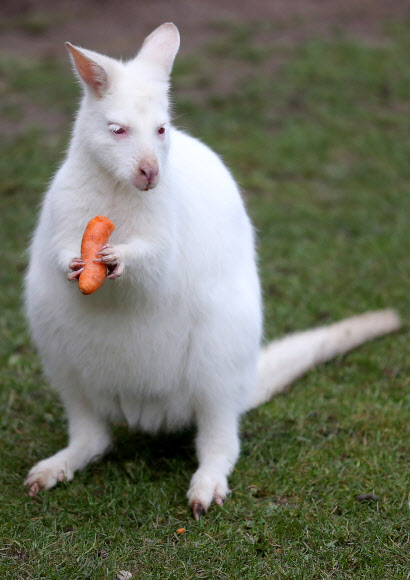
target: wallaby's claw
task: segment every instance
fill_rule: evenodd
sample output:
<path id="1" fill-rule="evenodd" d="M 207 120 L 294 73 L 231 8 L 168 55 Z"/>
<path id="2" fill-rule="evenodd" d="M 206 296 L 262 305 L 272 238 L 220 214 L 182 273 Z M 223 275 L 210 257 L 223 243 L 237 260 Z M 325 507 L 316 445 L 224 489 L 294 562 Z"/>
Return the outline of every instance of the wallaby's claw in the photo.
<path id="1" fill-rule="evenodd" d="M 73 271 L 67 274 L 67 279 L 70 281 L 75 281 L 79 277 L 81 273 L 84 269 L 85 264 L 83 260 L 80 258 L 76 257 L 71 260 L 69 264 L 69 268 Z"/>
<path id="2" fill-rule="evenodd" d="M 29 496 L 33 497 L 33 498 L 37 496 L 37 495 L 41 490 L 41 486 L 36 482 L 35 482 L 31 484 L 29 490 Z"/>
<path id="3" fill-rule="evenodd" d="M 113 280 L 123 275 L 124 271 L 124 265 L 121 258 L 120 254 L 112 244 L 107 243 L 106 245 L 102 247 L 96 255 L 97 259 L 93 260 L 94 262 L 98 262 L 102 263 L 106 265 L 109 271 L 107 278 Z"/>
<path id="4" fill-rule="evenodd" d="M 67 273 L 67 279 L 70 281 L 74 281 L 79 278 L 80 274 L 83 272 L 84 268 L 85 267 L 83 267 L 79 269 L 69 273 L 68 275 Z"/>
<path id="5" fill-rule="evenodd" d="M 194 518 L 198 521 L 206 512 L 206 511 L 202 505 L 202 504 L 197 502 L 191 505 Z"/>
<path id="6" fill-rule="evenodd" d="M 73 270 L 77 270 L 84 267 L 85 265 L 84 261 L 80 258 L 78 258 L 76 257 L 71 260 L 69 264 L 69 268 Z"/>
<path id="7" fill-rule="evenodd" d="M 108 270 L 109 268 L 109 273 L 107 276 L 108 279 L 112 279 L 113 280 L 122 276 L 124 272 L 124 266 L 122 262 L 119 262 L 115 267 L 115 268 L 111 270 L 109 266 Z"/>

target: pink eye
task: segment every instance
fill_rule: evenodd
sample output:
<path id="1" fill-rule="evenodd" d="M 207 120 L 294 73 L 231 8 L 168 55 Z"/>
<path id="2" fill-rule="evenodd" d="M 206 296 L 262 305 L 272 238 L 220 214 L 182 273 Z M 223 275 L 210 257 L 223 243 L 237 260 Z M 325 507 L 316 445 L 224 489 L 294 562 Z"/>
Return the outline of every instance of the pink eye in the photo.
<path id="1" fill-rule="evenodd" d="M 126 129 L 123 127 L 115 123 L 110 123 L 109 125 L 109 129 L 111 132 L 112 133 L 118 135 L 122 135 L 126 133 Z"/>
<path id="2" fill-rule="evenodd" d="M 158 135 L 159 133 L 161 135 L 165 133 L 165 129 L 166 128 L 162 127 L 158 129 Z"/>

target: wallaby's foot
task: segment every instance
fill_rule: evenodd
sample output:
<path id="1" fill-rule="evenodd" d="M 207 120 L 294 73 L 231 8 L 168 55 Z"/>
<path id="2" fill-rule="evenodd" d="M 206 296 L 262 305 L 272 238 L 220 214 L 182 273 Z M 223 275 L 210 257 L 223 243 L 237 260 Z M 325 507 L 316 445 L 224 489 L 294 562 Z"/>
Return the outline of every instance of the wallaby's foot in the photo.
<path id="1" fill-rule="evenodd" d="M 83 468 L 91 462 L 102 456 L 111 443 L 111 434 L 106 421 L 95 415 L 90 407 L 88 401 L 79 390 L 70 391 L 68 387 L 64 392 L 64 396 L 69 419 L 70 439 L 69 445 L 50 457 L 37 463 L 30 471 L 24 484 L 29 488 L 29 494 L 33 496 L 43 490 L 48 490 L 60 482 L 72 480 L 75 472 Z"/>
<path id="2" fill-rule="evenodd" d="M 102 247 L 100 251 L 96 254 L 98 259 L 94 260 L 96 262 L 101 262 L 107 265 L 109 272 L 107 278 L 112 279 L 118 278 L 123 275 L 124 271 L 124 265 L 123 260 L 120 253 L 114 245 L 108 243 Z"/>
<path id="3" fill-rule="evenodd" d="M 75 257 L 71 260 L 69 264 L 69 269 L 74 270 L 67 275 L 68 280 L 73 281 L 75 281 L 79 277 L 81 273 L 84 269 L 85 263 L 81 260 L 83 259 Z"/>
<path id="4" fill-rule="evenodd" d="M 222 506 L 226 497 L 229 492 L 228 484 L 226 476 L 215 471 L 204 468 L 199 468 L 192 478 L 190 486 L 187 495 L 194 518 L 197 520 L 206 513 L 213 500 L 215 504 Z"/>
<path id="5" fill-rule="evenodd" d="M 36 464 L 30 471 L 24 483 L 29 489 L 29 495 L 35 497 L 41 490 L 48 490 L 53 487 L 59 482 L 70 481 L 74 478 L 74 472 L 69 465 L 66 457 L 64 457 L 64 452 L 60 452 L 55 455 Z"/>

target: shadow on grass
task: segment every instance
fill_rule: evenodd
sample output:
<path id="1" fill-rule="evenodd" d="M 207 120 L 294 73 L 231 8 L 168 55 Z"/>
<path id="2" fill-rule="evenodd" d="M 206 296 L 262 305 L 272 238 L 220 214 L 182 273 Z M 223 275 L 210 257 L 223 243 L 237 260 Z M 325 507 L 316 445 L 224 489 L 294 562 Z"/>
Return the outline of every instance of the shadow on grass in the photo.
<path id="1" fill-rule="evenodd" d="M 102 460 L 101 465 L 108 463 L 119 471 L 126 471 L 128 475 L 133 476 L 134 469 L 143 466 L 145 472 L 151 481 L 160 480 L 172 473 L 183 471 L 193 472 L 197 465 L 194 448 L 194 433 L 193 429 L 174 434 L 165 434 L 151 435 L 129 430 L 125 426 L 115 429 L 115 437 L 113 447 Z"/>

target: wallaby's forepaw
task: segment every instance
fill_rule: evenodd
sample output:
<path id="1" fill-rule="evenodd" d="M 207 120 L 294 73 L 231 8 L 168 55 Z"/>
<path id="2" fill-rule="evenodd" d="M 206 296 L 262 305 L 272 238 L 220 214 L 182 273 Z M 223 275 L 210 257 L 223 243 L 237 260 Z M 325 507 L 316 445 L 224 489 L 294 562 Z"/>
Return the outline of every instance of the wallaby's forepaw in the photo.
<path id="1" fill-rule="evenodd" d="M 67 463 L 61 460 L 52 457 L 39 462 L 31 469 L 24 483 L 29 489 L 29 495 L 33 497 L 43 490 L 48 490 L 57 484 L 57 482 L 70 481 L 74 478 L 74 473 L 67 465 Z"/>
<path id="2" fill-rule="evenodd" d="M 69 268 L 73 271 L 67 275 L 68 280 L 73 281 L 74 281 L 79 278 L 80 275 L 84 268 L 85 264 L 82 260 L 83 259 L 75 257 L 71 260 L 69 264 Z"/>
<path id="3" fill-rule="evenodd" d="M 107 243 L 96 255 L 97 257 L 96 262 L 101 262 L 107 265 L 109 271 L 108 278 L 113 280 L 123 275 L 125 269 L 122 257 L 117 249 L 114 245 Z"/>
<path id="4" fill-rule="evenodd" d="M 190 486 L 187 495 L 194 518 L 197 520 L 206 513 L 213 500 L 218 505 L 222 506 L 226 497 L 229 492 L 228 482 L 226 476 L 219 474 L 215 471 L 211 471 L 203 468 L 199 468 L 192 478 Z"/>

